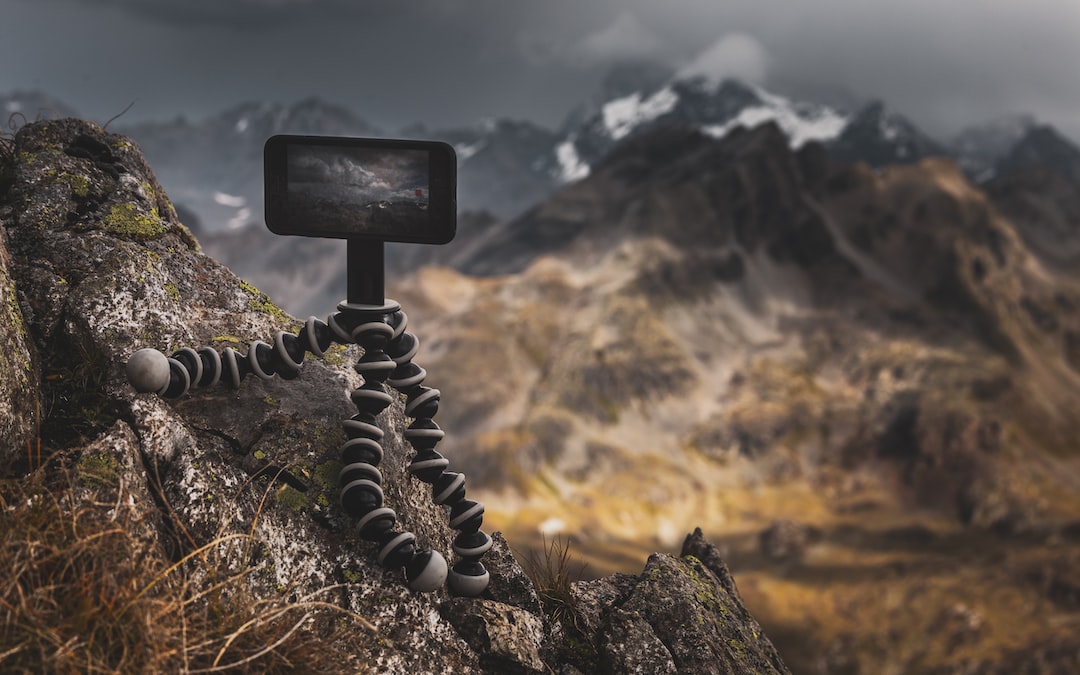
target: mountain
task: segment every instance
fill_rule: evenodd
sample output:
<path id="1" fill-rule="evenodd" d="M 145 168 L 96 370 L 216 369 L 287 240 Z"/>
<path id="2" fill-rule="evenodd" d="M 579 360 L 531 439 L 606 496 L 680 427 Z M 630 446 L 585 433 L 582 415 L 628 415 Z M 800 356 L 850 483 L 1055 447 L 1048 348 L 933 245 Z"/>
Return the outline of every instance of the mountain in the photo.
<path id="1" fill-rule="evenodd" d="M 552 191 L 551 162 L 547 158 L 556 138 L 554 133 L 531 122 L 510 120 L 489 120 L 484 123 L 468 129 L 449 129 L 428 133 L 422 129 L 405 129 L 401 134 L 406 137 L 435 138 L 451 143 L 455 148 L 459 160 L 458 193 L 459 208 L 465 211 L 486 211 L 504 218 L 517 215 L 522 209 L 539 201 Z"/>
<path id="2" fill-rule="evenodd" d="M 1050 127 L 1032 126 L 998 163 L 993 171 L 994 178 L 985 184 L 985 189 L 998 208 L 1010 218 L 1029 247 L 1043 259 L 1062 269 L 1075 268 L 1080 260 L 1080 149 Z"/>
<path id="3" fill-rule="evenodd" d="M 700 76 L 688 79 L 673 79 L 655 90 L 637 91 L 606 101 L 595 114 L 584 120 L 578 128 L 570 131 L 558 150 L 563 169 L 561 176 L 565 179 L 579 177 L 594 163 L 601 160 L 616 143 L 639 133 L 669 125 L 694 125 L 715 136 L 722 136 L 737 125 L 750 126 L 769 120 L 776 120 L 784 129 L 793 144 L 797 146 L 807 141 L 831 138 L 844 126 L 843 116 L 827 107 L 810 104 L 796 104 L 758 88 L 730 79 L 715 84 Z"/>
<path id="4" fill-rule="evenodd" d="M 195 228 L 198 233 L 241 228 L 252 223 L 262 223 L 263 195 L 262 157 L 264 142 L 272 135 L 284 133 L 321 135 L 380 136 L 379 130 L 341 106 L 310 98 L 291 105 L 260 103 L 245 103 L 196 123 L 180 118 L 167 122 L 148 122 L 119 128 L 136 140 L 148 159 L 157 167 L 158 174 L 177 203 L 196 214 L 198 221 Z"/>
<path id="5" fill-rule="evenodd" d="M 771 121 L 779 125 L 794 149 L 812 141 L 823 143 L 834 159 L 877 167 L 916 162 L 927 156 L 950 156 L 975 180 L 985 182 L 998 173 L 1031 163 L 1033 155 L 1049 162 L 1054 146 L 1067 148 L 1055 161 L 1062 167 L 1069 164 L 1068 141 L 1056 134 L 1027 142 L 1023 157 L 1009 155 L 1039 124 L 1023 117 L 984 124 L 962 132 L 945 144 L 930 138 L 906 118 L 877 101 L 850 113 L 827 105 L 790 99 L 738 81 L 679 76 L 663 65 L 637 62 L 615 66 L 592 99 L 570 114 L 562 128 L 554 132 L 525 121 L 491 120 L 466 128 L 433 130 L 409 125 L 392 135 L 446 140 L 455 146 L 459 160 L 459 202 L 462 224 L 458 240 L 449 248 L 418 251 L 413 247 L 390 247 L 388 264 L 395 274 L 428 261 L 455 264 L 507 226 L 560 188 L 588 176 L 621 144 L 663 127 L 683 125 L 717 139 L 739 127 L 749 128 Z M 135 138 L 155 166 L 184 220 L 212 252 L 299 314 L 326 312 L 341 294 L 345 254 L 332 242 L 299 239 L 283 242 L 262 227 L 261 144 L 275 132 L 366 136 L 386 134 L 350 111 L 312 98 L 289 105 L 248 102 L 196 123 L 182 119 L 118 127 Z M 63 107 L 39 93 L 7 97 L 7 106 Z M 475 223 L 500 223 L 496 228 L 469 229 Z"/>
<path id="6" fill-rule="evenodd" d="M 1080 149 L 1051 126 L 1043 125 L 1032 125 L 1020 137 L 1007 152 L 1002 154 L 996 163 L 996 174 L 1003 176 L 1013 172 L 1035 167 L 1044 167 L 1056 172 L 1073 183 L 1080 184 Z"/>
<path id="7" fill-rule="evenodd" d="M 747 598 L 795 672 L 1011 672 L 1026 668 L 1065 672 L 1072 666 L 1079 618 L 1072 562 L 1080 549 L 1080 416 L 1080 275 L 1029 246 L 1019 223 L 950 159 L 934 158 L 881 168 L 839 162 L 817 142 L 794 151 L 780 125 L 769 123 L 714 138 L 695 125 L 668 125 L 623 140 L 583 179 L 566 186 L 513 222 L 497 224 L 451 261 L 466 273 L 431 266 L 393 284 L 389 292 L 407 308 L 423 344 L 420 354 L 445 402 L 446 449 L 489 494 L 505 496 L 489 516 L 517 540 L 566 535 L 594 573 L 604 573 L 638 551 L 678 546 L 678 524 L 693 516 L 720 535 Z"/>
<path id="8" fill-rule="evenodd" d="M 994 177 L 998 163 L 1009 154 L 1012 149 L 1036 124 L 1035 119 L 1029 115 L 1013 115 L 966 127 L 948 140 L 949 155 L 957 158 L 960 165 L 975 182 L 984 183 Z"/>
<path id="9" fill-rule="evenodd" d="M 840 133 L 828 142 L 829 151 L 838 161 L 851 163 L 861 161 L 875 167 L 897 164 L 910 164 L 930 156 L 949 156 L 947 148 L 926 135 L 909 120 L 901 115 L 887 109 L 883 102 L 877 101 L 867 105 L 850 118 Z"/>

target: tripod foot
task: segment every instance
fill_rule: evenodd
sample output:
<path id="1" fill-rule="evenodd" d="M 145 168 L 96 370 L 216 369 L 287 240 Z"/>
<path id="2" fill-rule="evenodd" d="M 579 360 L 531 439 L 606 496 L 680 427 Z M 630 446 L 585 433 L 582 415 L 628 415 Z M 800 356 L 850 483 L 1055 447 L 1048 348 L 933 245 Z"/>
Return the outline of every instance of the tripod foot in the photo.
<path id="1" fill-rule="evenodd" d="M 448 565 L 444 556 L 437 551 L 430 550 L 418 552 L 404 568 L 409 589 L 415 592 L 432 592 L 438 589 L 446 582 L 448 571 Z"/>
<path id="2" fill-rule="evenodd" d="M 448 587 L 451 593 L 457 596 L 474 597 L 481 595 L 489 585 L 490 577 L 489 573 L 479 561 L 466 559 L 459 562 L 450 570 L 448 578 Z"/>
<path id="3" fill-rule="evenodd" d="M 144 348 L 135 352 L 128 360 L 126 366 L 127 379 L 138 392 L 149 392 L 161 394 L 167 389 L 170 381 L 170 366 L 166 356 L 157 350 L 150 348 Z"/>

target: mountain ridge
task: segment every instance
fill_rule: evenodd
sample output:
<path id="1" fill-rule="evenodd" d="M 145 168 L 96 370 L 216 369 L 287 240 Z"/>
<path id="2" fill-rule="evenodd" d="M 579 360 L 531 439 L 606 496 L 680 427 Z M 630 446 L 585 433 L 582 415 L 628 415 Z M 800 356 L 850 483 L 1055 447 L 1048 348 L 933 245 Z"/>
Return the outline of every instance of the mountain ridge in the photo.
<path id="1" fill-rule="evenodd" d="M 433 129 L 404 123 L 396 133 L 406 137 L 438 137 L 449 141 L 459 150 L 461 201 L 464 210 L 489 210 L 503 220 L 517 215 L 568 181 L 580 179 L 617 142 L 659 124 L 696 124 L 714 135 L 722 135 L 738 125 L 753 126 L 771 119 L 779 122 L 796 146 L 810 140 L 824 141 L 837 158 L 847 161 L 866 161 L 873 166 L 914 161 L 934 153 L 953 157 L 976 179 L 987 180 L 1019 139 L 1016 129 L 1027 131 L 1038 123 L 1022 117 L 996 124 L 981 124 L 944 141 L 932 139 L 903 116 L 873 101 L 851 112 L 816 103 L 792 100 L 732 79 L 711 85 L 701 78 L 681 78 L 668 69 L 645 63 L 615 66 L 594 100 L 569 113 L 561 129 L 553 131 L 527 121 L 492 120 L 461 129 Z M 199 121 L 145 122 L 123 129 L 141 144 L 181 208 L 197 217 L 199 226 L 212 232 L 262 220 L 257 163 L 262 138 L 275 133 L 314 133 L 363 136 L 387 133 L 339 105 L 310 98 L 292 104 L 242 103 Z M 36 93 L 17 92 L 0 98 L 5 108 L 72 113 L 70 108 Z M 228 206 L 213 198 L 217 193 L 244 199 L 244 207 Z M 185 156 L 216 156 L 204 165 Z M 256 139 L 250 143 L 237 142 L 245 136 Z M 1057 142 L 1075 145 L 1061 136 Z"/>

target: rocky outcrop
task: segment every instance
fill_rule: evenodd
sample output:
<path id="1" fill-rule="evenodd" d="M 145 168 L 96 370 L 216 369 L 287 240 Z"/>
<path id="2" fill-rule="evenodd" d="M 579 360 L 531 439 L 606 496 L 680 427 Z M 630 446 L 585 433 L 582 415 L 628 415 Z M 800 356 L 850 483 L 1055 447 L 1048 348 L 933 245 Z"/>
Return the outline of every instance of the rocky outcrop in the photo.
<path id="1" fill-rule="evenodd" d="M 485 561 L 493 578 L 479 599 L 453 598 L 444 591 L 416 595 L 375 563 L 373 545 L 362 540 L 337 503 L 338 449 L 345 440 L 340 423 L 355 412 L 346 393 L 361 382 L 348 366 L 359 356 L 358 347 L 333 348 L 323 360 L 306 363 L 295 381 L 248 379 L 238 391 L 215 386 L 174 401 L 134 392 L 125 379 L 124 362 L 137 348 L 152 347 L 169 353 L 183 347 L 245 345 L 300 327 L 264 295 L 201 252 L 133 143 L 78 119 L 27 124 L 5 148 L 0 199 L 0 333 L 6 344 L 0 359 L 0 446 L 5 496 L 24 483 L 52 485 L 65 478 L 71 490 L 50 500 L 62 515 L 97 512 L 110 524 L 100 538 L 121 533 L 136 545 L 128 557 L 162 569 L 133 600 L 159 592 L 184 569 L 183 601 L 157 619 L 182 623 L 185 611 L 224 594 L 245 603 L 229 605 L 242 616 L 235 631 L 216 644 L 203 667 L 285 668 L 290 640 L 303 638 L 342 672 L 551 672 L 661 672 L 787 672 L 778 656 L 739 600 L 729 573 L 700 535 L 692 539 L 682 557 L 651 558 L 642 575 L 574 586 L 575 612 L 546 614 L 540 596 L 499 535 Z M 451 535 L 443 508 L 435 506 L 423 485 L 408 478 L 403 408 L 396 402 L 379 420 L 386 433 L 382 470 L 386 499 L 421 545 L 449 552 Z M 81 660 L 90 645 L 56 626 L 57 648 L 34 655 L 21 643 L 0 646 L 0 665 L 60 670 Z M 300 622 L 247 652 L 233 653 L 267 612 L 303 611 Z M 200 665 L 187 642 L 162 656 L 189 669 Z M 5 526 L 14 527 L 23 511 L 5 509 Z M 81 610 L 97 615 L 93 602 L 112 603 L 105 592 Z M 130 652 L 116 648 L 113 658 L 131 658 Z M 236 617 L 212 615 L 225 624 Z M 29 585 L 22 593 L 44 592 Z"/>
<path id="2" fill-rule="evenodd" d="M 787 671 L 771 643 L 762 639 L 763 631 L 745 609 L 729 573 L 716 548 L 705 541 L 699 529 L 685 539 L 680 557 L 657 554 L 650 557 L 641 576 L 602 579 L 577 586 L 573 593 L 578 621 L 575 627 L 596 646 L 599 672 L 670 673 L 689 672 L 774 673 Z M 665 589 L 680 589 L 673 596 Z"/>

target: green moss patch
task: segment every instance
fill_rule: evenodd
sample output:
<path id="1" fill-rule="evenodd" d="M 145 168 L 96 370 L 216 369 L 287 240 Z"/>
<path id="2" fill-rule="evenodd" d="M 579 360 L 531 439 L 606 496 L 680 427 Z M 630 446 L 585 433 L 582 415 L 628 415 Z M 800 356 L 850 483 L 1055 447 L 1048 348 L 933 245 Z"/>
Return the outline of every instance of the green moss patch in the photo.
<path id="1" fill-rule="evenodd" d="M 292 318 L 282 309 L 273 302 L 268 296 L 253 285 L 245 280 L 240 280 L 240 288 L 251 296 L 247 303 L 247 307 L 252 311 L 268 314 L 284 322 L 291 322 Z"/>
<path id="2" fill-rule="evenodd" d="M 73 194 L 79 198 L 86 198 L 89 194 L 89 180 L 84 176 L 65 172 L 60 174 L 57 178 L 58 181 L 67 184 L 71 189 Z"/>
<path id="3" fill-rule="evenodd" d="M 104 452 L 84 454 L 78 462 L 78 472 L 81 479 L 86 483 L 108 487 L 116 484 L 120 471 L 120 466 L 116 457 Z"/>
<path id="4" fill-rule="evenodd" d="M 103 221 L 104 228 L 108 231 L 124 237 L 141 241 L 159 238 L 165 233 L 166 229 L 157 216 L 156 211 L 149 216 L 138 212 L 135 205 L 124 202 L 113 205 Z"/>
<path id="5" fill-rule="evenodd" d="M 306 509 L 310 506 L 310 502 L 307 496 L 303 493 L 290 486 L 281 486 L 275 493 L 275 500 L 279 503 L 283 504 L 293 510 L 298 512 Z"/>

